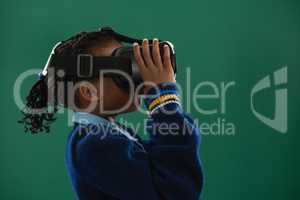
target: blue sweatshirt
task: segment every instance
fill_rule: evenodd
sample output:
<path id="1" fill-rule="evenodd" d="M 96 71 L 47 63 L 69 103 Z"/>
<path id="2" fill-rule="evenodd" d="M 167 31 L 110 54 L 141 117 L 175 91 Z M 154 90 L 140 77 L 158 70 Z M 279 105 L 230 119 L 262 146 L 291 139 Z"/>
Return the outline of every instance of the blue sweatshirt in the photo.
<path id="1" fill-rule="evenodd" d="M 150 106 L 150 113 L 146 129 L 149 135 L 149 139 L 145 140 L 140 139 L 132 129 L 110 122 L 103 118 L 87 113 L 75 113 L 74 118 L 74 127 L 68 138 L 66 157 L 67 168 L 75 191 L 79 200 L 198 200 L 203 186 L 203 178 L 199 156 L 200 133 L 195 121 L 183 111 L 178 100 L 174 95 L 178 96 L 178 89 L 174 83 L 164 83 L 159 85 L 157 90 L 153 88 L 148 92 L 148 96 L 145 100 L 145 104 L 147 108 Z"/>

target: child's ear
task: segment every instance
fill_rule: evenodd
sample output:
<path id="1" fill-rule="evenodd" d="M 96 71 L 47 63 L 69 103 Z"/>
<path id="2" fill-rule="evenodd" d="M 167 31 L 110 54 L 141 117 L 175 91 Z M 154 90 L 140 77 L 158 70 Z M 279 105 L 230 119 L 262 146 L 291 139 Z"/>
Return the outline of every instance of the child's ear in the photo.
<path id="1" fill-rule="evenodd" d="M 79 89 L 79 93 L 81 97 L 85 100 L 90 102 L 91 101 L 96 101 L 100 98 L 98 97 L 97 88 L 95 86 L 88 82 L 84 82 L 80 84 Z"/>

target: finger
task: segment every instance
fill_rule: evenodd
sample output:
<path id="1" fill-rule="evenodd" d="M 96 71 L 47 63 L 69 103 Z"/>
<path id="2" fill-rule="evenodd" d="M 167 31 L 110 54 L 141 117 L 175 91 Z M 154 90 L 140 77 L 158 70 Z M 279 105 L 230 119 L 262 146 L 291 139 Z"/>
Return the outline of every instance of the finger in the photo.
<path id="1" fill-rule="evenodd" d="M 158 39 L 154 38 L 156 39 L 153 39 L 153 45 L 152 52 L 154 64 L 159 68 L 161 69 L 163 68 L 162 63 L 160 52 L 159 46 L 159 42 Z"/>
<path id="2" fill-rule="evenodd" d="M 146 67 L 146 66 L 143 59 L 141 55 L 140 48 L 139 44 L 138 43 L 134 43 L 133 46 L 133 48 L 134 56 L 139 68 L 141 69 L 145 69 Z"/>
<path id="3" fill-rule="evenodd" d="M 147 66 L 147 68 L 153 67 L 154 66 L 151 55 L 150 56 L 149 43 L 147 39 L 144 39 L 142 45 L 142 51 L 143 55 L 142 53 L 145 62 Z"/>
<path id="4" fill-rule="evenodd" d="M 164 68 L 166 68 L 171 69 L 172 67 L 172 65 L 170 57 L 170 49 L 168 45 L 164 45 L 163 49 L 164 48 L 163 62 Z"/>

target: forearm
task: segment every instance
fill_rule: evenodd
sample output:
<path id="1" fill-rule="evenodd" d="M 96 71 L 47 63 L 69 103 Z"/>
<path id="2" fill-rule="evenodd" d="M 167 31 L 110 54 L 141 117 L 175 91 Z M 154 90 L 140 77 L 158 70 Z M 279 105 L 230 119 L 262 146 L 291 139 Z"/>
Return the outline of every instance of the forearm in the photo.
<path id="1" fill-rule="evenodd" d="M 172 145 L 181 145 L 197 147 L 199 143 L 200 132 L 194 120 L 187 115 L 182 108 L 180 101 L 180 96 L 177 88 L 175 83 L 163 83 L 158 85 L 158 87 L 150 89 L 147 94 L 145 101 L 145 105 L 148 109 L 150 114 L 149 119 L 147 125 L 147 130 L 150 134 L 151 139 L 157 144 Z"/>

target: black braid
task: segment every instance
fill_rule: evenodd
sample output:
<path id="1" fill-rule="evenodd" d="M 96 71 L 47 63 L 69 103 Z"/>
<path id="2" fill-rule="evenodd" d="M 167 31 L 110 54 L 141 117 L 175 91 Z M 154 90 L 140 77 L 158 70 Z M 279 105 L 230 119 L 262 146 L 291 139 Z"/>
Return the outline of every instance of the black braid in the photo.
<path id="1" fill-rule="evenodd" d="M 29 94 L 26 99 L 27 101 L 26 106 L 22 112 L 24 116 L 22 120 L 18 122 L 24 124 L 25 133 L 29 131 L 33 134 L 44 131 L 48 132 L 50 131 L 49 126 L 50 123 L 55 120 L 54 115 L 54 113 L 49 112 L 45 109 L 47 109 L 47 87 L 46 80 L 44 79 L 40 79 L 42 80 L 37 81 L 31 89 Z M 35 109 L 37 110 L 32 110 Z"/>
<path id="2" fill-rule="evenodd" d="M 47 79 L 50 77 L 42 77 L 34 84 L 29 93 L 26 99 L 27 103 L 23 111 L 22 110 L 23 118 L 17 122 L 24 124 L 24 128 L 25 132 L 31 132 L 32 134 L 36 134 L 43 131 L 50 132 L 50 124 L 56 120 L 55 115 L 58 110 L 58 102 L 56 86 L 56 81 L 54 84 L 54 94 L 53 101 L 54 99 L 53 109 L 49 111 L 48 105 L 49 101 L 48 92 L 48 88 Z M 91 47 L 95 46 L 103 41 L 107 39 L 114 39 L 114 38 L 101 35 L 99 32 L 81 32 L 77 34 L 64 41 L 54 50 L 55 54 L 62 55 L 77 55 L 81 53 L 87 53 Z"/>

